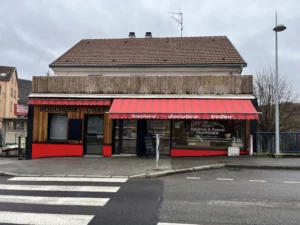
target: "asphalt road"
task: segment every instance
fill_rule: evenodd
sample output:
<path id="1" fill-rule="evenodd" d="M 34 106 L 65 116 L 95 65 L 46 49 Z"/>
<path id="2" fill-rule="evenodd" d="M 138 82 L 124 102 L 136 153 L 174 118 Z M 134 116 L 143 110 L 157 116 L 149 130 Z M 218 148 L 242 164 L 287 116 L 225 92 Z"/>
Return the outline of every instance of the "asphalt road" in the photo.
<path id="1" fill-rule="evenodd" d="M 208 224 L 224 224 L 228 225 L 245 224 L 269 224 L 275 225 L 300 224 L 300 172 L 296 171 L 277 171 L 255 170 L 233 170 L 223 169 L 221 170 L 213 170 L 167 177 L 163 179 L 165 187 L 162 204 L 159 210 L 159 221 L 171 223 Z"/>
<path id="2" fill-rule="evenodd" d="M 223 169 L 181 174 L 157 179 L 136 179 L 128 180 L 124 178 L 109 178 L 105 179 L 93 178 L 58 178 L 54 177 L 44 178 L 18 178 L 0 177 L 0 224 L 80 225 L 106 225 L 110 224 L 123 225 L 169 225 L 173 223 L 182 224 L 213 224 L 217 225 L 224 224 L 300 224 L 300 172 L 294 171 L 239 170 Z"/>

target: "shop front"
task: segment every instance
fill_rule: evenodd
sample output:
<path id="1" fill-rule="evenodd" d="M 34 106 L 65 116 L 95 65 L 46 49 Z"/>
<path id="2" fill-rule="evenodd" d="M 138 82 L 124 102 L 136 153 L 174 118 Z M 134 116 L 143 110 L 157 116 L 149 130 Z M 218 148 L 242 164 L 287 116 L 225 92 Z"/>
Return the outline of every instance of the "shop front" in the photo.
<path id="1" fill-rule="evenodd" d="M 180 156 L 202 156 L 227 155 L 228 147 L 239 147 L 241 154 L 247 154 L 248 144 L 250 133 L 250 120 L 258 120 L 258 114 L 253 105 L 250 99 L 114 99 L 111 107 L 109 113 L 110 118 L 114 120 L 114 153 L 135 153 L 139 156 L 147 154 L 146 137 L 152 137 L 155 146 L 155 134 L 160 134 L 160 153 L 163 155 Z"/>
<path id="2" fill-rule="evenodd" d="M 111 101 L 102 99 L 97 100 L 79 99 L 81 100 L 59 99 L 30 99 L 28 104 L 34 107 L 30 115 L 33 126 L 31 152 L 31 158 L 37 158 L 53 156 L 71 156 L 94 155 L 111 155 L 111 144 L 112 122 L 107 115 Z"/>
<path id="3" fill-rule="evenodd" d="M 78 156 L 89 155 L 110 156 L 114 154 L 133 154 L 139 156 L 155 154 L 155 135 L 160 134 L 160 154 L 168 156 L 204 156 L 227 155 L 229 147 L 238 147 L 241 154 L 247 154 L 250 132 L 250 120 L 258 120 L 258 114 L 250 99 L 236 99 L 174 98 L 139 98 L 81 99 L 50 99 L 30 98 L 29 103 L 29 128 L 33 134 L 28 133 L 29 139 L 32 139 L 30 154 L 27 158 L 37 158 L 55 156 Z M 32 129 L 30 127 L 32 122 Z"/>

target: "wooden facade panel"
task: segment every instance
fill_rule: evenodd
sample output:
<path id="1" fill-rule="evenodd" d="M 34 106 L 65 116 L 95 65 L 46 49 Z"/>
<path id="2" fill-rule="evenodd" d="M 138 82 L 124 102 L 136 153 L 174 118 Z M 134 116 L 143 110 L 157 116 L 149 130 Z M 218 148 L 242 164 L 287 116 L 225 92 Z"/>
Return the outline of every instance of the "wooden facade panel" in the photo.
<path id="1" fill-rule="evenodd" d="M 250 75 L 222 75 L 218 76 L 214 75 L 206 75 L 204 76 L 49 76 L 33 77 L 32 89 L 32 93 L 54 93 L 83 94 L 199 94 L 253 94 L 253 77 Z"/>
<path id="2" fill-rule="evenodd" d="M 104 145 L 111 145 L 112 143 L 112 135 L 113 131 L 112 133 L 113 125 L 113 120 L 109 118 L 109 115 L 110 114 L 106 113 L 104 115 L 104 134 L 103 141 Z"/>
<path id="3" fill-rule="evenodd" d="M 47 133 L 49 132 L 48 125 L 49 127 L 48 120 L 49 114 L 56 114 L 67 113 L 69 119 L 82 119 L 82 140 L 84 136 L 84 119 L 85 115 L 92 114 L 103 114 L 109 110 L 109 107 L 105 106 L 71 106 L 73 107 L 67 106 L 43 106 L 36 105 L 34 107 L 34 111 L 33 134 L 33 143 L 40 143 L 47 142 L 49 134 Z M 78 141 L 67 141 L 71 144 L 82 144 L 83 140 Z"/>

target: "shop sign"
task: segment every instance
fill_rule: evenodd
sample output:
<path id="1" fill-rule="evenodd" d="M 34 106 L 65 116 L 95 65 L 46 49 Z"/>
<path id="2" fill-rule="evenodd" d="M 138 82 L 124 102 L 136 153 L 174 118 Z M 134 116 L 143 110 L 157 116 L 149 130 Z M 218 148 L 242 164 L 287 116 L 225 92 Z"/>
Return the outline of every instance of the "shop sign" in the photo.
<path id="1" fill-rule="evenodd" d="M 198 116 L 196 115 L 180 114 L 175 114 L 177 115 L 170 114 L 169 116 L 168 114 L 168 119 L 198 119 Z"/>
<path id="2" fill-rule="evenodd" d="M 206 136 L 219 136 L 220 134 L 225 132 L 225 129 L 223 125 L 216 122 L 210 121 L 193 121 L 191 125 L 191 131 L 193 131 L 197 133 L 198 134 Z"/>
<path id="3" fill-rule="evenodd" d="M 233 119 L 233 116 L 231 115 L 226 115 L 220 114 L 222 115 L 216 115 L 212 114 L 211 117 L 211 119 Z"/>
<path id="4" fill-rule="evenodd" d="M 41 106 L 40 108 L 40 112 L 58 113 L 69 112 L 81 112 L 86 111 L 88 113 L 101 113 L 103 112 L 103 108 L 101 107 L 84 107 L 68 106 L 62 107 L 54 106 Z"/>
<path id="5" fill-rule="evenodd" d="M 14 114 L 17 116 L 27 116 L 28 114 L 28 107 L 27 105 L 15 104 L 14 107 Z"/>
<path id="6" fill-rule="evenodd" d="M 135 119 L 155 119 L 156 117 L 156 115 L 151 114 L 147 115 L 149 114 L 132 114 L 132 118 Z"/>
<path id="7" fill-rule="evenodd" d="M 20 147 L 21 149 L 25 149 L 26 147 L 26 138 L 24 137 L 20 137 Z"/>

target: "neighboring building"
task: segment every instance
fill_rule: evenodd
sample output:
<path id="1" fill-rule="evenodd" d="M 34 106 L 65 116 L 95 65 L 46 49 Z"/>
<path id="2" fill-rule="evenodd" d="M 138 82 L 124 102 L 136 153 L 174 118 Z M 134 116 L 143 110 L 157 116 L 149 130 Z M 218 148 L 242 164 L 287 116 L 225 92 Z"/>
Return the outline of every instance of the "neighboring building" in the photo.
<path id="1" fill-rule="evenodd" d="M 20 78 L 18 79 L 19 83 L 19 95 L 18 104 L 25 105 L 27 105 L 28 101 L 28 97 L 29 95 L 32 91 L 32 81 L 30 80 L 20 79 Z"/>
<path id="2" fill-rule="evenodd" d="M 0 118 L 5 118 L 10 117 L 8 118 L 16 117 L 15 113 L 14 112 L 14 105 L 18 103 L 18 76 L 16 67 L 0 66 Z M 2 127 L 2 123 L 1 121 L 0 126 L 1 127 Z"/>
<path id="3" fill-rule="evenodd" d="M 68 156 L 125 154 L 126 153 L 141 155 L 154 154 L 154 138 L 156 134 L 161 134 L 160 149 L 161 154 L 175 156 L 200 156 L 227 155 L 229 147 L 238 147 L 242 154 L 247 154 L 250 134 L 254 134 L 250 121 L 258 119 L 258 114 L 253 105 L 253 76 L 240 74 L 246 64 L 227 37 L 185 37 L 183 38 L 138 38 L 116 39 L 84 40 L 80 42 L 55 61 L 49 66 L 55 71 L 55 76 L 33 77 L 32 92 L 29 97 L 27 159 L 51 156 Z"/>
<path id="4" fill-rule="evenodd" d="M 114 39 L 88 39 L 82 40 L 55 61 L 49 65 L 54 72 L 54 75 L 63 76 L 70 75 L 68 76 L 107 75 L 119 75 L 123 76 L 132 75 L 232 75 L 241 74 L 242 70 L 247 64 L 226 36 L 211 36 L 207 37 L 179 37 L 157 38 L 136 38 Z"/>
<path id="5" fill-rule="evenodd" d="M 19 137 L 26 137 L 27 135 L 27 117 L 18 117 L 16 118 L 4 118 L 3 121 L 2 133 L 3 143 L 3 147 L 10 146 L 17 146 L 19 143 Z M 17 150 L 13 151 L 8 151 L 6 152 L 10 155 L 17 155 Z"/>

